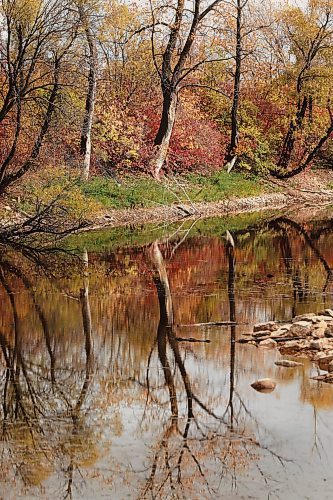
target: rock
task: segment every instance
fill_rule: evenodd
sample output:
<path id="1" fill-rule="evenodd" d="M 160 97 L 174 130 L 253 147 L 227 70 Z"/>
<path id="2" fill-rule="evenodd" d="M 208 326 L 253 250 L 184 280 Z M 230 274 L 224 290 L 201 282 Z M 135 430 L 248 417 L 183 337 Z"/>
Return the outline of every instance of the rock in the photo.
<path id="1" fill-rule="evenodd" d="M 288 330 L 284 329 L 280 329 L 272 333 L 272 337 L 273 339 L 288 336 Z"/>
<path id="2" fill-rule="evenodd" d="M 324 349 L 327 345 L 327 339 L 315 339 L 310 342 L 310 347 L 311 349 L 320 350 Z"/>
<path id="3" fill-rule="evenodd" d="M 321 321 L 326 321 L 331 322 L 333 321 L 333 317 L 325 315 L 319 315 L 318 318 Z"/>
<path id="4" fill-rule="evenodd" d="M 310 377 L 314 380 L 316 380 L 328 383 L 333 383 L 333 375 L 330 373 L 328 373 L 326 374 L 313 377 Z"/>
<path id="5" fill-rule="evenodd" d="M 329 364 L 333 361 L 333 355 L 328 355 L 330 356 L 323 356 L 317 360 L 319 368 L 322 370 L 327 370 L 328 372 L 328 368 Z"/>
<path id="6" fill-rule="evenodd" d="M 327 327 L 328 326 L 326 321 L 324 320 L 320 320 L 320 321 L 314 324 L 313 327 L 315 329 L 325 327 L 326 330 Z"/>
<path id="7" fill-rule="evenodd" d="M 307 324 L 310 326 L 301 326 L 296 323 L 294 324 L 293 324 L 289 331 L 290 335 L 294 337 L 305 337 L 308 335 L 310 335 L 311 331 L 310 324 Z"/>
<path id="8" fill-rule="evenodd" d="M 333 360 L 329 362 L 328 367 L 328 372 L 331 373 L 333 372 Z"/>
<path id="9" fill-rule="evenodd" d="M 296 367 L 303 366 L 303 363 L 296 362 L 291 360 L 279 360 L 275 362 L 275 365 L 283 367 L 286 367 L 291 368 Z"/>
<path id="10" fill-rule="evenodd" d="M 271 321 L 269 322 L 263 323 L 254 325 L 253 332 L 268 331 L 274 331 L 278 330 L 278 326 L 275 321 Z"/>
<path id="11" fill-rule="evenodd" d="M 325 309 L 324 313 L 325 311 L 325 315 L 326 313 L 329 317 L 330 315 L 333 319 L 333 310 L 331 309 Z"/>
<path id="12" fill-rule="evenodd" d="M 274 380 L 267 378 L 263 379 L 261 379 L 251 384 L 252 388 L 259 392 L 269 393 L 273 391 L 276 387 L 276 383 Z"/>
<path id="13" fill-rule="evenodd" d="M 289 331 L 292 326 L 292 323 L 286 323 L 282 325 L 281 324 L 279 329 Z"/>
<path id="14" fill-rule="evenodd" d="M 333 325 L 331 324 L 332 325 L 328 325 L 325 331 L 325 337 L 330 338 L 332 338 L 333 336 Z"/>
<path id="15" fill-rule="evenodd" d="M 275 348 L 277 346 L 277 342 L 274 340 L 270 338 L 269 338 L 260 342 L 259 345 L 261 347 L 271 348 Z"/>
<path id="16" fill-rule="evenodd" d="M 309 328 L 310 329 L 312 325 L 312 321 L 308 321 L 302 320 L 300 321 L 293 322 L 295 323 L 293 324 L 301 327 Z"/>
<path id="17" fill-rule="evenodd" d="M 325 332 L 327 328 L 327 323 L 324 321 L 320 321 L 314 325 L 314 328 L 312 332 L 312 336 L 315 338 L 321 338 L 325 337 Z"/>
<path id="18" fill-rule="evenodd" d="M 303 321 L 312 321 L 313 318 L 317 316 L 313 313 L 306 313 L 308 314 L 304 314 L 296 316 L 292 319 L 293 324 L 294 322 Z"/>
<path id="19" fill-rule="evenodd" d="M 324 338 L 325 336 L 325 328 L 318 328 L 312 332 L 312 337 L 317 339 Z"/>
<path id="20" fill-rule="evenodd" d="M 289 341 L 285 342 L 284 347 L 289 348 L 297 348 L 295 347 L 299 348 L 300 346 L 300 341 L 296 340 L 291 340 L 293 341 Z"/>

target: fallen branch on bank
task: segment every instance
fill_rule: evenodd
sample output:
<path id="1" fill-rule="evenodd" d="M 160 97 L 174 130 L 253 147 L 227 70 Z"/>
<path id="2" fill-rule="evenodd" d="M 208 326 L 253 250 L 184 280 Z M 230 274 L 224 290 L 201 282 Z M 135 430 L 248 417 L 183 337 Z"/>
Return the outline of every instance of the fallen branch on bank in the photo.
<path id="1" fill-rule="evenodd" d="M 186 324 L 179 324 L 175 326 L 180 327 L 203 327 L 226 326 L 233 326 L 241 324 L 248 324 L 246 323 L 238 323 L 231 321 L 219 321 L 215 322 L 200 323 Z"/>
<path id="2" fill-rule="evenodd" d="M 176 337 L 176 341 L 180 342 L 184 342 L 201 343 L 209 343 L 212 342 L 208 339 L 198 339 L 191 337 L 188 338 Z"/>

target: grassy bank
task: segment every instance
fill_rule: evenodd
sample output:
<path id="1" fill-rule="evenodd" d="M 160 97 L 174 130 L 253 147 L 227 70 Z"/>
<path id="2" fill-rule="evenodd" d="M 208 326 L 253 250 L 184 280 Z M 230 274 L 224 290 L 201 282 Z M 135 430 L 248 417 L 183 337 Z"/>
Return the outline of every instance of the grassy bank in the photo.
<path id="1" fill-rule="evenodd" d="M 188 202 L 215 201 L 223 200 L 233 197 L 242 197 L 261 194 L 264 190 L 263 182 L 257 177 L 246 177 L 241 174 L 222 171 L 211 175 L 196 175 L 178 176 L 171 179 L 166 179 L 159 183 L 151 178 L 142 176 L 140 177 L 130 176 L 122 178 L 118 184 L 115 180 L 95 176 L 85 183 L 79 182 L 79 189 L 87 199 L 95 201 L 107 209 L 138 208 L 150 208 L 157 204 L 162 205 L 169 205 L 176 202 L 190 203 Z"/>
<path id="2" fill-rule="evenodd" d="M 166 207 L 176 204 L 184 204 L 188 205 L 203 202 L 213 202 L 258 195 L 266 191 L 262 180 L 253 176 L 246 176 L 237 172 L 229 174 L 223 171 L 208 175 L 197 175 L 191 174 L 166 178 L 159 182 L 148 176 L 140 175 L 128 175 L 116 179 L 99 176 L 92 176 L 86 183 L 68 169 L 45 169 L 29 176 L 24 184 L 11 194 L 11 202 L 17 210 L 26 213 L 33 213 L 37 205 L 44 205 L 58 197 L 62 204 L 68 211 L 70 217 L 80 214 L 93 221 L 101 215 L 113 210 Z"/>

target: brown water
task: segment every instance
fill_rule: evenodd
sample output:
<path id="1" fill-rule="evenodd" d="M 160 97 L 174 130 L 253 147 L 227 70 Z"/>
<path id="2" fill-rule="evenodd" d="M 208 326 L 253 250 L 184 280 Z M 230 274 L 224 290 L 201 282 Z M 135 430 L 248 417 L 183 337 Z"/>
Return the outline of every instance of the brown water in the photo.
<path id="1" fill-rule="evenodd" d="M 295 214 L 289 218 L 272 217 L 268 220 L 239 218 L 209 221 L 163 229 L 156 240 L 156 228 L 145 231 L 144 244 L 139 234 L 128 231 L 79 238 L 81 259 L 62 253 L 0 248 L 0 342 L 1 453 L 0 498 L 45 498 L 126 499 L 147 498 L 300 499 L 333 498 L 333 386 L 309 379 L 317 369 L 307 360 L 301 368 L 289 369 L 274 366 L 278 352 L 236 343 L 242 332 L 250 331 L 254 323 L 272 319 L 285 320 L 299 313 L 317 311 L 332 305 L 333 227 L 329 219 L 305 221 Z M 249 384 L 261 377 L 273 377 L 277 382 L 277 389 L 268 395 L 255 392 Z M 196 326 L 192 324 L 234 320 L 235 326 Z M 185 342 L 188 337 L 211 342 Z M 226 236 L 228 228 L 235 245 Z"/>

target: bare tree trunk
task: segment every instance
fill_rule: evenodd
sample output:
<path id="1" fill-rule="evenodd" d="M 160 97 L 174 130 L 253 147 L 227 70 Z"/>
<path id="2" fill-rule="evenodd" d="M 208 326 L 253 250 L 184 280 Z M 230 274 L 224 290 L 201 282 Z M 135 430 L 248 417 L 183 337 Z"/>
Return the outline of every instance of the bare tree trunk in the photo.
<path id="1" fill-rule="evenodd" d="M 97 81 L 97 53 L 95 37 L 89 23 L 87 16 L 81 4 L 78 8 L 81 21 L 84 26 L 86 38 L 89 50 L 89 65 L 88 86 L 85 107 L 85 111 L 82 128 L 81 135 L 80 152 L 83 158 L 83 163 L 82 178 L 85 180 L 89 179 L 91 159 L 91 135 L 94 111 Z"/>
<path id="2" fill-rule="evenodd" d="M 164 92 L 163 110 L 159 129 L 154 142 L 155 147 L 154 156 L 151 162 L 151 171 L 156 180 L 160 180 L 160 173 L 166 160 L 168 152 L 171 137 L 175 122 L 178 96 L 176 91 Z"/>
<path id="3" fill-rule="evenodd" d="M 242 12 L 243 7 L 241 4 L 241 0 L 237 0 L 237 8 L 236 31 L 236 50 L 235 59 L 236 67 L 235 65 L 234 83 L 233 100 L 231 112 L 231 134 L 230 141 L 227 152 L 226 159 L 230 163 L 235 156 L 238 143 L 239 134 L 238 129 L 238 117 L 239 101 L 240 91 L 241 73 L 242 51 L 242 36 L 241 32 Z"/>
<path id="4" fill-rule="evenodd" d="M 80 297 L 82 316 L 83 329 L 85 341 L 86 364 L 85 369 L 85 377 L 83 385 L 75 406 L 73 409 L 72 414 L 73 422 L 76 423 L 81 409 L 87 394 L 92 379 L 93 365 L 93 347 L 92 324 L 89 296 L 89 274 L 88 270 L 89 264 L 89 258 L 87 250 L 84 248 L 82 259 L 85 268 L 83 278 L 83 288 L 80 289 Z"/>

